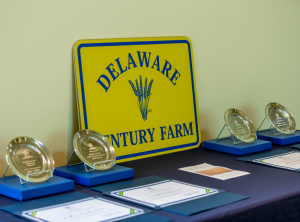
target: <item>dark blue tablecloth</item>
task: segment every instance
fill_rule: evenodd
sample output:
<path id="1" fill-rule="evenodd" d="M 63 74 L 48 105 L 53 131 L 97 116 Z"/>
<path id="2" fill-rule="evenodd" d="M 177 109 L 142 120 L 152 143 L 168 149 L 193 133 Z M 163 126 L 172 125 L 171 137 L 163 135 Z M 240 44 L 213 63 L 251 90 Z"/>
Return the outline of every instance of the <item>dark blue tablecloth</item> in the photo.
<path id="1" fill-rule="evenodd" d="M 154 157 L 118 164 L 125 166 L 130 167 L 135 169 L 135 178 L 139 178 L 152 175 L 175 179 L 190 183 L 224 190 L 234 193 L 248 196 L 251 198 L 187 217 L 164 211 L 154 211 L 155 214 L 171 218 L 175 221 L 231 221 L 235 222 L 272 221 L 300 221 L 300 173 L 275 168 L 247 162 L 237 161 L 238 156 L 223 153 L 199 148 L 195 149 Z M 224 181 L 178 170 L 178 168 L 200 164 L 207 163 L 214 165 L 227 167 L 236 170 L 240 170 L 249 172 L 252 174 Z M 11 222 L 20 222 L 25 220 L 8 213 L 0 210 L 0 221 Z M 76 185 L 74 190 L 93 196 L 103 196 L 102 194 L 85 187 Z M 0 207 L 6 205 L 15 203 L 18 201 L 0 195 Z M 147 208 L 105 196 L 106 198 L 144 209 L 148 209 Z M 278 149 L 295 150 L 289 146 L 280 147 L 273 144 L 272 150 Z"/>

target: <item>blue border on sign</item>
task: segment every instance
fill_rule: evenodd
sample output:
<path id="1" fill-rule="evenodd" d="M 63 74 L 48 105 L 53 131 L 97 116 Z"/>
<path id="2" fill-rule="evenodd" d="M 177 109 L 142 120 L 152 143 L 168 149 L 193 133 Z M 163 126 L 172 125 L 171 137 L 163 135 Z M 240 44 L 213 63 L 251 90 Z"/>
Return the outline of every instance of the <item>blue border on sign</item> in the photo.
<path id="1" fill-rule="evenodd" d="M 197 141 L 193 143 L 186 144 L 170 147 L 159 149 L 143 152 L 132 154 L 120 156 L 116 158 L 118 160 L 150 154 L 167 151 L 171 150 L 176 149 L 197 145 L 199 141 L 198 124 L 196 104 L 195 98 L 195 94 L 193 74 L 193 70 L 191 53 L 190 44 L 187 40 L 168 40 L 164 41 L 149 41 L 127 42 L 123 42 L 101 43 L 84 43 L 79 45 L 77 49 L 79 69 L 81 89 L 82 102 L 83 106 L 84 121 L 85 125 L 85 129 L 88 129 L 88 124 L 86 106 L 85 98 L 84 85 L 82 69 L 81 56 L 80 49 L 84 47 L 94 47 L 113 46 L 136 45 L 140 45 L 163 44 L 171 44 L 186 43 L 188 46 L 189 54 L 189 58 L 191 74 L 191 80 L 192 84 L 193 96 L 194 108 L 195 122 L 197 137 Z"/>

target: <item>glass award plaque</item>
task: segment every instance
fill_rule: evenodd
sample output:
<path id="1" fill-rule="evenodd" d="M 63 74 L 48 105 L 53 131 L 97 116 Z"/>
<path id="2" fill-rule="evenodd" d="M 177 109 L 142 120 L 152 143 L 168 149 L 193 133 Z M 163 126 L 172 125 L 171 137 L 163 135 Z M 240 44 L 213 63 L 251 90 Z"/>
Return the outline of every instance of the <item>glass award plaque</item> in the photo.
<path id="1" fill-rule="evenodd" d="M 272 102 L 266 105 L 265 111 L 266 117 L 273 128 L 282 134 L 293 134 L 296 130 L 296 123 L 292 113 L 289 112 L 289 110 L 279 103 Z"/>
<path id="2" fill-rule="evenodd" d="M 110 142 L 104 136 L 99 133 L 95 131 L 86 129 L 87 130 L 82 130 L 76 133 L 73 138 L 73 143 L 74 149 L 77 155 L 82 162 L 94 170 L 106 170 L 112 168 L 115 164 L 116 156 L 114 148 Z"/>
<path id="3" fill-rule="evenodd" d="M 228 128 L 231 134 L 235 137 L 242 142 L 251 143 L 256 139 L 256 132 L 253 125 L 252 121 L 242 112 L 239 110 L 232 108 L 227 110 L 226 109 L 224 116 L 225 124 Z"/>
<path id="4" fill-rule="evenodd" d="M 6 154 L 6 160 L 8 165 L 5 171 L 4 176 L 9 166 L 13 172 L 19 177 L 22 184 L 26 182 L 38 183 L 43 182 L 47 180 L 53 176 L 54 166 L 54 161 L 52 156 L 50 152 L 44 144 L 33 138 L 29 137 L 17 137 L 10 142 L 7 147 Z"/>
<path id="5" fill-rule="evenodd" d="M 132 178 L 134 175 L 134 169 L 129 168 L 118 165 L 115 165 L 116 158 L 115 149 L 107 138 L 95 131 L 86 129 L 78 132 L 74 135 L 73 140 L 73 146 L 74 148 L 67 162 L 66 166 L 57 167 L 55 170 L 54 175 L 74 180 L 75 183 L 85 186 L 89 187 L 112 182 L 125 179 Z"/>
<path id="6" fill-rule="evenodd" d="M 261 151 L 268 150 L 272 148 L 272 142 L 258 139 L 257 140 L 258 136 L 252 122 L 244 113 L 237 109 L 232 108 L 225 111 L 224 118 L 225 123 L 221 131 L 216 139 L 208 140 L 203 142 L 203 148 L 232 154 L 241 156 L 244 155 Z M 231 135 L 227 137 L 219 138 L 223 131 L 226 125 Z"/>

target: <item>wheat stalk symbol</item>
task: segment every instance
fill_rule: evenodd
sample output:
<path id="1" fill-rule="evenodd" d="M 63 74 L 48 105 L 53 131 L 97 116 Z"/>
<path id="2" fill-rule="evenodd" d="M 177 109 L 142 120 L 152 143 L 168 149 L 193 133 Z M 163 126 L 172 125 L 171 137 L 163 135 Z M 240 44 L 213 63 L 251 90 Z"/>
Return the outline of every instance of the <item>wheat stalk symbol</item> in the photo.
<path id="1" fill-rule="evenodd" d="M 152 93 L 151 94 L 151 89 L 153 82 L 153 78 L 150 82 L 148 86 L 147 85 L 147 77 L 145 80 L 145 84 L 143 88 L 143 85 L 142 78 L 140 75 L 140 84 L 138 84 L 138 80 L 136 78 L 135 82 L 136 84 L 135 86 L 131 80 L 129 80 L 129 81 L 134 93 L 138 100 L 138 105 L 142 115 L 142 117 L 144 121 L 147 120 L 147 113 L 152 110 L 148 110 L 148 106 L 150 97 Z"/>

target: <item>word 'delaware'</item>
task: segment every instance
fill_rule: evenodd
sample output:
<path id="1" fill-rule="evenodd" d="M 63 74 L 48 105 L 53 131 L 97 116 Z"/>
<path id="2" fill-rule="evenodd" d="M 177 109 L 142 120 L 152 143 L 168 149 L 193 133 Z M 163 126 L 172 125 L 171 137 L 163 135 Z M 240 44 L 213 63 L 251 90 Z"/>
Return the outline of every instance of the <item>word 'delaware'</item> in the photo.
<path id="1" fill-rule="evenodd" d="M 98 83 L 102 86 L 106 93 L 110 87 L 111 83 L 111 78 L 113 82 L 114 81 L 119 77 L 119 75 L 133 68 L 140 67 L 144 67 L 149 68 L 149 63 L 150 65 L 152 64 L 151 68 L 162 73 L 164 75 L 170 80 L 173 85 L 176 85 L 176 80 L 180 77 L 180 73 L 176 69 L 172 70 L 172 66 L 171 63 L 166 60 L 165 59 L 164 64 L 162 70 L 160 64 L 160 58 L 158 54 L 156 57 L 151 57 L 151 52 L 141 52 L 143 53 L 142 57 L 140 51 L 137 51 L 137 56 L 134 60 L 134 57 L 130 54 L 132 53 L 128 53 L 128 58 L 123 60 L 123 62 L 127 60 L 128 61 L 127 66 L 125 64 L 125 66 L 121 64 L 120 58 L 115 59 L 115 62 L 108 65 L 106 69 L 108 71 L 109 75 L 102 74 L 98 79 L 97 82 Z M 169 74 L 170 71 L 170 76 Z"/>

